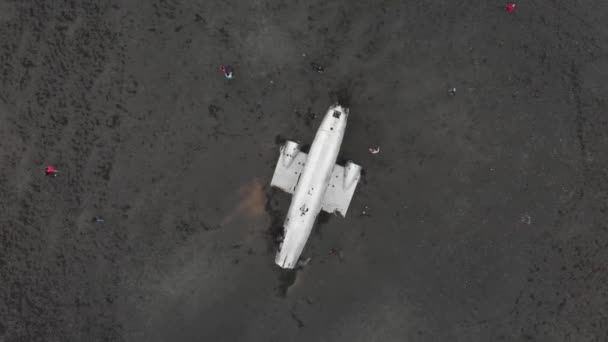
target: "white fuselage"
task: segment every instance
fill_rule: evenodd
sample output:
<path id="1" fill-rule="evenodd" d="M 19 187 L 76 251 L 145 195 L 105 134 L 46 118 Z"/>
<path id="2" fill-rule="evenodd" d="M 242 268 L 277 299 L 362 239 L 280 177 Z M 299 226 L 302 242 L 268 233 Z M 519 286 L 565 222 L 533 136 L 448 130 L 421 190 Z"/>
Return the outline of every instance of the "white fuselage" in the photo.
<path id="1" fill-rule="evenodd" d="M 285 237 L 276 256 L 275 263 L 284 268 L 294 268 L 296 265 L 322 206 L 323 200 L 340 148 L 343 138 L 348 116 L 348 110 L 340 106 L 330 107 L 319 128 L 309 151 L 303 171 L 295 189 L 289 209 L 284 223 Z"/>

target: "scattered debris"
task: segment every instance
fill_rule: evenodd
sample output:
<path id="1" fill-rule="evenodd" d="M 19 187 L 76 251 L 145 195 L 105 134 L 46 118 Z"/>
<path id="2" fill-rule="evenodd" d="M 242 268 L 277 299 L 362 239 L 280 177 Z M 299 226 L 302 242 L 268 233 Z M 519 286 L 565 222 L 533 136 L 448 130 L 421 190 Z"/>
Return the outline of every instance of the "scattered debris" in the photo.
<path id="1" fill-rule="evenodd" d="M 529 225 L 532 223 L 532 220 L 530 215 L 526 213 L 527 214 L 522 215 L 520 219 L 522 223 Z"/>
<path id="2" fill-rule="evenodd" d="M 456 88 L 454 87 L 449 89 L 448 88 L 448 93 L 450 96 L 454 96 L 456 93 Z"/>
<path id="3" fill-rule="evenodd" d="M 223 65 L 223 63 L 220 67 L 221 72 L 223 72 L 226 79 L 233 79 L 234 77 L 234 72 L 233 68 L 229 65 Z"/>
<path id="4" fill-rule="evenodd" d="M 370 153 L 375 154 L 379 153 L 380 152 L 380 148 L 378 147 L 372 148 L 374 147 L 370 147 L 369 150 Z"/>
<path id="5" fill-rule="evenodd" d="M 98 223 L 102 223 L 106 221 L 100 216 L 95 216 L 94 218 L 93 216 L 92 222 Z"/>
<path id="6" fill-rule="evenodd" d="M 294 321 L 296 321 L 298 328 L 303 328 L 304 326 L 304 325 L 303 321 L 298 318 L 295 313 L 296 312 L 291 312 L 291 316 Z"/>
<path id="7" fill-rule="evenodd" d="M 51 176 L 56 177 L 57 173 L 59 173 L 60 172 L 53 167 L 55 166 L 49 165 L 44 169 L 45 176 Z"/>
<path id="8" fill-rule="evenodd" d="M 311 260 L 311 258 L 309 257 L 303 260 L 303 259 L 298 260 L 297 266 L 301 268 L 302 267 L 306 266 Z"/>
<path id="9" fill-rule="evenodd" d="M 505 11 L 509 13 L 511 13 L 515 11 L 515 3 L 511 2 L 507 2 L 505 6 Z"/>
<path id="10" fill-rule="evenodd" d="M 369 212 L 368 211 L 369 207 L 368 206 L 364 206 L 364 208 L 361 213 L 364 216 L 369 216 Z"/>
<path id="11" fill-rule="evenodd" d="M 311 66 L 316 72 L 320 73 L 324 72 L 324 67 L 317 63 L 313 62 L 312 61 Z"/>

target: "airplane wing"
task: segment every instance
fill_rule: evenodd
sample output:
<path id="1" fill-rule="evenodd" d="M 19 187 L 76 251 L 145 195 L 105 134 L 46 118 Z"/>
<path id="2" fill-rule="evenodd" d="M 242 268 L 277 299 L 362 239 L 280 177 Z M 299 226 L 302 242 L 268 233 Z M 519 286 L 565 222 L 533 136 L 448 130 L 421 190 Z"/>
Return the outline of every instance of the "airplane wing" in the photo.
<path id="1" fill-rule="evenodd" d="M 337 211 L 344 217 L 345 217 L 353 195 L 360 178 L 361 170 L 361 166 L 348 161 L 344 167 L 336 164 L 333 169 L 329 183 L 322 204 L 322 210 L 331 213 Z"/>
<path id="2" fill-rule="evenodd" d="M 297 142 L 288 141 L 280 148 L 280 154 L 271 183 L 271 185 L 279 188 L 291 194 L 293 194 L 301 176 L 308 154 L 299 150 Z"/>

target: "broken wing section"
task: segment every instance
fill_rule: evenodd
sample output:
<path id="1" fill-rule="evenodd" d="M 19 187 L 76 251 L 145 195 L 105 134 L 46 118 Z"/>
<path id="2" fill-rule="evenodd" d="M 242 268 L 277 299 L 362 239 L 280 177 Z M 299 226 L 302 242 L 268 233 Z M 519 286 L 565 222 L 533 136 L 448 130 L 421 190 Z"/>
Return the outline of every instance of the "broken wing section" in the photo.
<path id="1" fill-rule="evenodd" d="M 349 161 L 344 167 L 336 164 L 334 166 L 322 204 L 322 210 L 331 213 L 337 211 L 344 217 L 345 217 L 353 195 L 360 179 L 361 171 L 361 166 Z"/>
<path id="2" fill-rule="evenodd" d="M 279 188 L 291 194 L 293 194 L 301 176 L 307 157 L 307 153 L 301 152 L 298 144 L 292 141 L 288 141 L 280 148 L 280 155 L 271 181 L 271 185 Z"/>

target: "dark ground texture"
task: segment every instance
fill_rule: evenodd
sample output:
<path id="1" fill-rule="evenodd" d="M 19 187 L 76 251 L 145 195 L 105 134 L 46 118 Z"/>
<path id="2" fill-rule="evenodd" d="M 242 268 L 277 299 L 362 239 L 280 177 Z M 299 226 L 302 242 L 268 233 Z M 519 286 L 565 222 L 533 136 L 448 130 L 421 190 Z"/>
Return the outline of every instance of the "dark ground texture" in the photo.
<path id="1" fill-rule="evenodd" d="M 0 1 L 0 341 L 604 341 L 608 341 L 608 84 L 608 2 L 604 0 L 521 1 L 512 15 L 504 12 L 500 1 L 189 1 Z M 310 143 L 324 111 L 338 98 L 349 101 L 351 115 L 342 150 L 343 158 L 359 162 L 366 171 L 346 219 L 332 216 L 320 223 L 305 250 L 311 264 L 295 274 L 282 274 L 274 264 L 273 236 L 289 205 L 289 196 L 268 189 L 281 137 Z M 234 65 L 237 79 L 226 81 L 218 70 L 221 62 Z M 47 163 L 62 171 L 55 179 L 41 174 Z M 312 62 L 325 66 L 324 74 L 311 69 Z M 366 149 L 379 145 L 381 153 L 373 156 Z M 90 222 L 94 215 L 104 216 L 105 223 Z M 448 96 L 449 87 L 457 87 L 456 97 Z"/>

